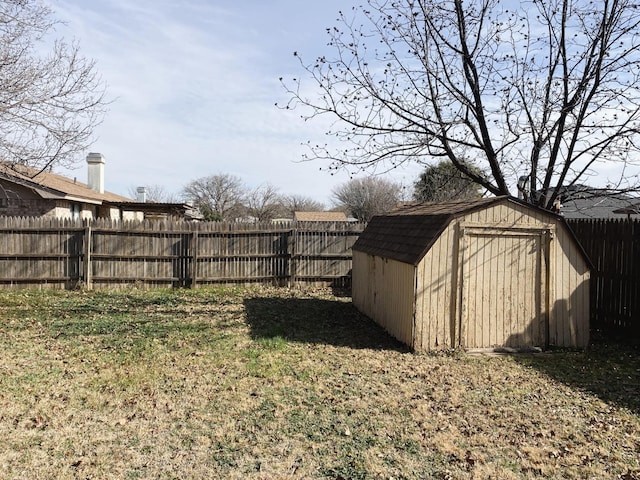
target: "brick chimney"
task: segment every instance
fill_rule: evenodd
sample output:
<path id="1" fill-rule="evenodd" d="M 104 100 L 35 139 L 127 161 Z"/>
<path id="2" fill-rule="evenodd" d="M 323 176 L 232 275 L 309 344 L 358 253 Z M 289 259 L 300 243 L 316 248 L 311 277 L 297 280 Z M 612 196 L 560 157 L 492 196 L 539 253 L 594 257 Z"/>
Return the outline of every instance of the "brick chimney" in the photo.
<path id="1" fill-rule="evenodd" d="M 105 159 L 103 155 L 99 153 L 89 153 L 86 159 L 88 166 L 88 181 L 87 183 L 89 188 L 99 193 L 104 193 L 104 169 Z"/>

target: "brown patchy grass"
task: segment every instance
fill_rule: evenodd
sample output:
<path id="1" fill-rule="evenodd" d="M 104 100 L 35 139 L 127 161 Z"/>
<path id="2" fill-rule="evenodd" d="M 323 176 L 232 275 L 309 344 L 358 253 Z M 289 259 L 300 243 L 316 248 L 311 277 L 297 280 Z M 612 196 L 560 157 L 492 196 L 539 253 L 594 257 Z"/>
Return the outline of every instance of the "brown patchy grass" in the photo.
<path id="1" fill-rule="evenodd" d="M 422 355 L 409 353 L 353 308 L 348 298 L 332 296 L 327 290 L 223 289 L 98 292 L 0 292 L 0 478 L 183 479 L 197 478 L 314 479 L 405 479 L 640 478 L 640 354 L 634 347 L 599 344 L 586 352 L 561 351 L 535 356 L 468 356 L 456 351 Z"/>

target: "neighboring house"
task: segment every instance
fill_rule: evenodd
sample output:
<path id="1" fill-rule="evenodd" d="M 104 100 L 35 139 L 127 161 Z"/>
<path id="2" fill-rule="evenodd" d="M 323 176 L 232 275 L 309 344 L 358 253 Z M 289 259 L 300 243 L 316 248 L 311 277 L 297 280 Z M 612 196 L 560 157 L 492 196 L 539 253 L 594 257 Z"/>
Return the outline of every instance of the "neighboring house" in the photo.
<path id="1" fill-rule="evenodd" d="M 104 157 L 98 153 L 91 153 L 87 156 L 88 172 L 88 180 L 86 184 L 48 171 L 43 171 L 20 165 L 0 163 L 0 215 L 9 216 L 30 216 L 79 219 L 87 219 L 106 218 L 124 220 L 140 220 L 151 217 L 185 216 L 190 207 L 182 204 L 156 204 L 137 202 L 130 198 L 118 195 L 104 190 Z"/>
<path id="2" fill-rule="evenodd" d="M 277 217 L 279 218 L 275 218 L 271 219 L 271 223 L 274 224 L 291 224 L 293 221 L 293 219 L 284 217 Z"/>
<path id="3" fill-rule="evenodd" d="M 559 197 L 560 208 L 559 212 L 565 219 L 623 219 L 626 212 L 622 213 L 618 210 L 623 210 L 638 204 L 639 199 L 623 193 L 614 193 L 604 189 L 599 189 L 581 185 L 576 185 L 563 189 Z"/>
<path id="4" fill-rule="evenodd" d="M 155 202 L 143 203 L 129 200 L 126 202 L 119 202 L 114 205 L 120 208 L 124 219 L 129 219 L 131 213 L 135 212 L 137 220 L 141 217 L 146 220 L 159 220 L 163 219 L 186 220 L 202 220 L 203 217 L 192 205 L 183 203 L 153 203 Z"/>
<path id="5" fill-rule="evenodd" d="M 631 206 L 618 209 L 613 211 L 614 214 L 623 215 L 625 215 L 627 219 L 632 219 L 632 215 L 640 215 L 640 204 L 636 204 L 633 206 Z"/>
<path id="6" fill-rule="evenodd" d="M 314 212 L 294 212 L 294 222 L 347 222 L 348 218 L 344 212 L 328 211 L 316 211 Z"/>

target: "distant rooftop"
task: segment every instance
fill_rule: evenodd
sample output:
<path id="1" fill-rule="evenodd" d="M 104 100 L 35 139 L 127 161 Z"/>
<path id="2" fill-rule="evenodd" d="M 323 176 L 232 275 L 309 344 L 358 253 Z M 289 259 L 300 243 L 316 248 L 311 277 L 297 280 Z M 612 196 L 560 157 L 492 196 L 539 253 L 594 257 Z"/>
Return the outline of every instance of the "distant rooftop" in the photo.
<path id="1" fill-rule="evenodd" d="M 602 189 L 593 188 L 581 185 L 568 187 L 559 194 L 561 205 L 560 213 L 567 219 L 624 218 L 620 216 L 628 212 L 624 210 L 639 204 L 640 199 L 628 194 Z"/>
<path id="2" fill-rule="evenodd" d="M 326 211 L 313 211 L 311 212 L 294 212 L 294 221 L 305 222 L 344 222 L 348 221 L 346 214 L 344 212 Z"/>

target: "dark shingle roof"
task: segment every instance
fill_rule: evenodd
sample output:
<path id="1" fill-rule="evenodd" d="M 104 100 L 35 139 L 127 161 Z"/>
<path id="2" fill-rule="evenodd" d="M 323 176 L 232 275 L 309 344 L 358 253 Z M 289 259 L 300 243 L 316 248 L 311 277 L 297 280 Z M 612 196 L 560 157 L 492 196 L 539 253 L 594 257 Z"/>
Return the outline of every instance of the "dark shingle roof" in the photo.
<path id="1" fill-rule="evenodd" d="M 600 219 L 619 218 L 622 213 L 618 211 L 631 207 L 640 201 L 640 198 L 623 192 L 619 192 L 606 188 L 602 188 L 590 187 L 586 185 L 576 184 L 559 188 L 557 194 L 561 204 L 560 213 L 566 219 Z"/>
<path id="2" fill-rule="evenodd" d="M 372 219 L 353 246 L 353 250 L 361 251 L 369 254 L 393 259 L 404 263 L 417 264 L 426 253 L 453 217 L 449 215 L 424 215 L 410 214 L 405 216 L 395 215 L 377 216 Z"/>
<path id="3" fill-rule="evenodd" d="M 622 210 L 633 206 L 639 199 L 623 195 L 615 196 L 610 195 L 598 197 L 594 196 L 587 198 L 578 198 L 562 201 L 561 211 L 563 216 L 568 219 L 601 219 L 615 218 L 620 219 L 625 212 L 618 212 L 618 210 Z"/>
<path id="4" fill-rule="evenodd" d="M 511 200 L 510 197 L 503 196 L 470 200 L 464 200 L 427 204 L 423 203 L 403 205 L 386 215 L 374 217 L 355 243 L 352 249 L 373 255 L 389 258 L 405 263 L 417 265 L 451 221 L 454 218 L 499 202 Z"/>
<path id="5" fill-rule="evenodd" d="M 492 197 L 475 199 L 457 200 L 434 203 L 409 203 L 399 207 L 387 214 L 387 216 L 404 215 L 461 215 L 507 199 L 517 200 L 507 196 L 501 196 L 497 197 Z"/>

